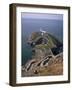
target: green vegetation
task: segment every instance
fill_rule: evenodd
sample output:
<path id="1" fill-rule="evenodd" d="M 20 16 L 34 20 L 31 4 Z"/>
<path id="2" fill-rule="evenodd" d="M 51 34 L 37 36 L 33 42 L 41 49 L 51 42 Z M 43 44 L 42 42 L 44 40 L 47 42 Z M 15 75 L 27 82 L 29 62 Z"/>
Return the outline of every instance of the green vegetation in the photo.
<path id="1" fill-rule="evenodd" d="M 45 48 L 46 49 L 50 48 L 49 47 L 48 44 L 43 44 L 45 45 L 41 44 L 40 45 L 36 45 L 36 48 L 41 49 Z"/>
<path id="2" fill-rule="evenodd" d="M 56 38 L 50 34 L 47 36 L 49 36 L 55 45 L 60 44 L 62 43 Z"/>

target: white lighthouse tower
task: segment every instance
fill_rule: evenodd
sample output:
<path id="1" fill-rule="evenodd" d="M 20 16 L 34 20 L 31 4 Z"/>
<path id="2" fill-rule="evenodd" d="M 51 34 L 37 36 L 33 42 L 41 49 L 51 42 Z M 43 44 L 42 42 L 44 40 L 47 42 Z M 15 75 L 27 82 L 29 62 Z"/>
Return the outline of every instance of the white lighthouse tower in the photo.
<path id="1" fill-rule="evenodd" d="M 45 33 L 47 32 L 41 29 L 43 28 L 40 28 L 41 35 L 43 36 L 44 32 Z"/>

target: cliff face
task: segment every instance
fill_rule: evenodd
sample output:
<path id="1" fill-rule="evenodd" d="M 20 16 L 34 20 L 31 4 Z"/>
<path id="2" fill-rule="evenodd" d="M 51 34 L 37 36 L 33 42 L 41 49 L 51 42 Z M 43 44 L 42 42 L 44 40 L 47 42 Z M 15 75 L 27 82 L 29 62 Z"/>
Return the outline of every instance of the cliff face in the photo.
<path id="1" fill-rule="evenodd" d="M 29 36 L 28 44 L 30 44 L 32 46 L 33 50 L 32 49 L 33 53 L 32 59 L 27 62 L 25 66 L 22 66 L 22 76 L 35 76 L 50 75 L 62 75 L 63 73 L 63 56 L 62 51 L 63 53 L 62 47 L 62 43 L 54 37 L 46 32 L 46 33 L 37 32 L 33 32 L 31 36 L 30 38 Z"/>

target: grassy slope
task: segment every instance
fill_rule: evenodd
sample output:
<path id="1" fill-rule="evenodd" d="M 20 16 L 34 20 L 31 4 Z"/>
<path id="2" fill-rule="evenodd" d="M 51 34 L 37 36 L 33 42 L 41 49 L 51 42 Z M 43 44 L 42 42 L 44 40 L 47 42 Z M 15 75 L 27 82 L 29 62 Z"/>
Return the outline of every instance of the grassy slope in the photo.
<path id="1" fill-rule="evenodd" d="M 39 72 L 38 70 L 40 76 L 49 75 L 62 75 L 63 73 L 63 56 L 60 56 L 55 59 L 54 61 L 52 58 L 49 62 L 48 66 L 38 68 Z"/>
<path id="2" fill-rule="evenodd" d="M 62 75 L 63 73 L 63 64 L 61 63 L 57 64 L 53 64 L 50 66 L 44 68 L 44 67 L 39 70 L 39 75 L 43 75 L 41 76 L 48 75 Z"/>

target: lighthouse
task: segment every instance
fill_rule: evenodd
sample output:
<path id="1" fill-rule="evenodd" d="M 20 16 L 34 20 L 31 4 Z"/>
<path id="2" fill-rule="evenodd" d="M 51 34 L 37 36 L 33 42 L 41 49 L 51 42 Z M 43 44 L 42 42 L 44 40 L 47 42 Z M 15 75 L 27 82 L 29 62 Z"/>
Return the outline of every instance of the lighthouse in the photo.
<path id="1" fill-rule="evenodd" d="M 45 32 L 46 33 L 47 32 L 41 29 L 43 28 L 40 28 L 41 35 L 43 36 Z"/>

